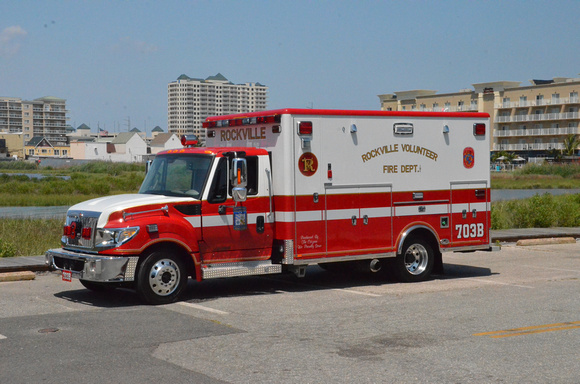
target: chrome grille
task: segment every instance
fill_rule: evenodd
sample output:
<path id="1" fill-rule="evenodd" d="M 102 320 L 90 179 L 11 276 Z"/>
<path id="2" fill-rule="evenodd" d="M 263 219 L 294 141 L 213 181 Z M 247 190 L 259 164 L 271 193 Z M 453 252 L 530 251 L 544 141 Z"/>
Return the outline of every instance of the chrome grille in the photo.
<path id="1" fill-rule="evenodd" d="M 79 233 L 73 238 L 66 236 L 61 237 L 63 245 L 78 248 L 85 248 L 90 249 L 94 247 L 94 240 L 95 238 L 97 221 L 100 214 L 97 212 L 90 212 L 68 211 L 66 219 L 66 226 L 70 226 L 74 222 L 81 225 L 79 229 L 86 228 L 91 228 L 91 239 L 84 239 Z"/>

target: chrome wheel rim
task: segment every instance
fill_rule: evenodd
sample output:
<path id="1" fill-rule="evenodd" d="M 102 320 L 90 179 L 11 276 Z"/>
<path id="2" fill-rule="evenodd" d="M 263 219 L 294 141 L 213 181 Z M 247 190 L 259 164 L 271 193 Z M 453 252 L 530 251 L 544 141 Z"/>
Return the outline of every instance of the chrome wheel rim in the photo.
<path id="1" fill-rule="evenodd" d="M 149 276 L 149 283 L 150 287 L 155 294 L 159 296 L 167 296 L 173 293 L 178 287 L 180 280 L 179 268 L 173 260 L 167 259 L 161 259 L 154 264 L 151 268 Z"/>
<path id="2" fill-rule="evenodd" d="M 404 257 L 405 266 L 408 272 L 412 275 L 419 275 L 425 271 L 427 267 L 429 255 L 427 249 L 423 245 L 419 244 L 412 244 L 407 250 Z"/>

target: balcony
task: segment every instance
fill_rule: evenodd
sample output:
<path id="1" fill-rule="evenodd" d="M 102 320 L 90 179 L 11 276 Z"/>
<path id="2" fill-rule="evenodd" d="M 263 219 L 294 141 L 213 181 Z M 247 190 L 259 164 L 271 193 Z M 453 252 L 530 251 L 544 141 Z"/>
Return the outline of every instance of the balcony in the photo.
<path id="1" fill-rule="evenodd" d="M 576 134 L 580 134 L 579 128 L 575 127 L 564 127 L 562 128 L 554 128 L 532 129 L 501 130 L 494 130 L 493 133 L 494 137 L 507 137 L 530 136 L 548 136 L 561 135 Z"/>
<path id="2" fill-rule="evenodd" d="M 572 98 L 558 98 L 550 99 L 532 100 L 528 100 L 516 102 L 503 102 L 495 105 L 495 109 L 504 109 L 532 107 L 551 105 L 574 104 L 580 103 L 580 97 L 574 97 Z"/>
<path id="3" fill-rule="evenodd" d="M 580 118 L 580 112 L 567 112 L 565 113 L 558 113 L 536 114 L 517 115 L 511 116 L 496 116 L 494 122 L 497 123 L 524 122 L 542 121 L 553 120 L 572 120 Z"/>
<path id="4" fill-rule="evenodd" d="M 535 150 L 550 150 L 555 149 L 559 150 L 564 149 L 563 143 L 528 143 L 524 144 L 493 144 L 493 151 L 514 151 Z"/>

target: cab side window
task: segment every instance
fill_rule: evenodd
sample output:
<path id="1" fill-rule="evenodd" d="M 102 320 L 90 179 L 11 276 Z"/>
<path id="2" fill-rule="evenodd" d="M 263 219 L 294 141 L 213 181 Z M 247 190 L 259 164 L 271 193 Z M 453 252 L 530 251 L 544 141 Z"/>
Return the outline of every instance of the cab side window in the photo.
<path id="1" fill-rule="evenodd" d="M 247 180 L 247 195 L 258 195 L 258 156 L 251 156 L 246 158 L 247 164 L 247 171 L 248 175 Z"/>
<path id="2" fill-rule="evenodd" d="M 228 175 L 227 168 L 227 160 L 224 158 L 220 158 L 219 161 L 209 193 L 208 198 L 208 202 L 213 203 L 222 203 L 226 201 L 228 196 L 228 186 L 227 179 Z"/>

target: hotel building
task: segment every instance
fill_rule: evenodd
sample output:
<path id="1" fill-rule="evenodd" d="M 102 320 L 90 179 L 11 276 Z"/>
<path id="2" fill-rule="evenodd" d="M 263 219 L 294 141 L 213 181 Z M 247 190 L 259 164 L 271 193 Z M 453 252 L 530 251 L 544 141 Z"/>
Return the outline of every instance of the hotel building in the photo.
<path id="1" fill-rule="evenodd" d="M 180 137 L 185 134 L 196 134 L 201 142 L 205 142 L 205 128 L 202 128 L 202 124 L 208 116 L 260 111 L 267 109 L 267 97 L 268 87 L 258 83 L 233 84 L 227 78 L 219 74 L 203 79 L 191 78 L 185 75 L 178 76 L 177 80 L 168 84 L 168 132 L 174 133 Z"/>
<path id="2" fill-rule="evenodd" d="M 580 78 L 554 78 L 550 80 L 530 80 L 530 85 L 523 85 L 519 82 L 503 81 L 473 84 L 473 89 L 465 89 L 455 93 L 439 94 L 431 90 L 415 90 L 379 95 L 382 110 L 415 111 L 484 112 L 489 113 L 491 118 L 491 152 L 500 151 L 513 152 L 529 161 L 542 161 L 554 150 L 564 149 L 564 139 L 571 134 L 580 134 Z"/>

